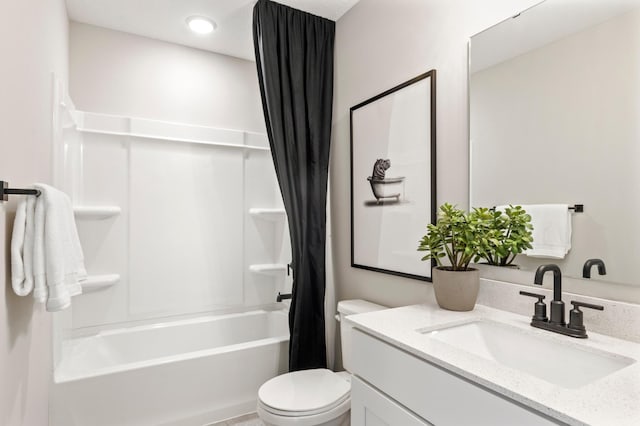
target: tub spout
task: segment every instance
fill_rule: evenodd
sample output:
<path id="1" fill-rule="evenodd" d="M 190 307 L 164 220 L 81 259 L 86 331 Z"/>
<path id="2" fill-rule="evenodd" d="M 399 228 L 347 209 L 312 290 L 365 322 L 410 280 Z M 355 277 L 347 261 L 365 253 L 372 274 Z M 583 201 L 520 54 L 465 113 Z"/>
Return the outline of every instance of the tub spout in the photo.
<path id="1" fill-rule="evenodd" d="M 281 302 L 286 299 L 290 299 L 292 298 L 292 294 L 283 294 L 279 292 L 278 293 L 276 300 L 277 302 Z"/>

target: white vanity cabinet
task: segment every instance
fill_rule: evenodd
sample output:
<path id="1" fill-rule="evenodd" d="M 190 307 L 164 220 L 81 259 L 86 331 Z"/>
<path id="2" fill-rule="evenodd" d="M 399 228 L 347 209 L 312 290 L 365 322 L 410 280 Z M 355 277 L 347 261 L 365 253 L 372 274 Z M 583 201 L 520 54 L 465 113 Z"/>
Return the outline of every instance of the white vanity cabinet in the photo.
<path id="1" fill-rule="evenodd" d="M 534 426 L 559 424 L 542 415 L 494 393 L 357 329 L 354 329 L 352 351 L 354 376 L 352 386 L 352 426 L 416 426 L 420 425 L 457 426 L 505 425 Z"/>

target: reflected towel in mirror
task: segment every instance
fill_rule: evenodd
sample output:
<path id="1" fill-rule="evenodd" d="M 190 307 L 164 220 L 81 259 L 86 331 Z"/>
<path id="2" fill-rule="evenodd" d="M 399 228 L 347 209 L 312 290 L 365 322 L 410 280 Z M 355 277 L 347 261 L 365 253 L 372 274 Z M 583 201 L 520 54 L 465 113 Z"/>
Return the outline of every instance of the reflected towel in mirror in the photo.
<path id="1" fill-rule="evenodd" d="M 571 236 L 572 232 L 571 215 L 568 204 L 532 204 L 528 205 L 522 205 L 523 209 L 531 216 L 533 243 L 532 241 L 533 248 L 525 251 L 524 254 L 530 257 L 542 258 L 563 259 L 567 254 L 571 248 Z M 497 206 L 496 209 L 503 212 L 507 206 Z"/>

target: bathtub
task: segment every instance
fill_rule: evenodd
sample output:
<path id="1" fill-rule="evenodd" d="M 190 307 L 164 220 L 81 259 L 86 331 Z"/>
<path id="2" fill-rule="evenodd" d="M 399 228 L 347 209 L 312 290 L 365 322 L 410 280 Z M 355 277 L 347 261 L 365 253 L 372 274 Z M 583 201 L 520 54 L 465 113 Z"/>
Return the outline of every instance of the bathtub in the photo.
<path id="1" fill-rule="evenodd" d="M 380 179 L 376 179 L 370 176 L 366 178 L 369 182 L 373 193 L 378 203 L 382 199 L 395 198 L 398 202 L 404 191 L 404 183 L 405 177 L 397 177 Z"/>
<path id="2" fill-rule="evenodd" d="M 51 394 L 50 425 L 55 426 L 126 426 L 131 425 L 200 426 L 250 412 L 255 411 L 258 387 L 265 381 L 287 370 L 289 334 L 286 311 L 256 310 L 242 313 L 206 317 L 104 331 L 92 336 L 78 337 L 63 341 L 61 360 L 55 369 Z"/>

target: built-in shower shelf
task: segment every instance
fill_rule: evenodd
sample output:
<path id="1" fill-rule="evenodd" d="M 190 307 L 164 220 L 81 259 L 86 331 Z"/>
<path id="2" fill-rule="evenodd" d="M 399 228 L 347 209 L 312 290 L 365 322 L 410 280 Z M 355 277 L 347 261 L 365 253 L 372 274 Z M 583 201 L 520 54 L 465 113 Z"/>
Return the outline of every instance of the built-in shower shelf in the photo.
<path id="1" fill-rule="evenodd" d="M 101 290 L 107 288 L 112 287 L 120 281 L 120 274 L 107 274 L 105 275 L 97 275 L 89 276 L 85 281 L 81 282 L 83 293 L 88 293 Z"/>
<path id="2" fill-rule="evenodd" d="M 270 151 L 268 140 L 265 134 L 200 126 L 195 126 L 164 121 L 152 120 L 134 117 L 129 117 L 79 111 L 75 110 L 75 119 L 77 126 L 77 130 L 83 133 L 112 135 L 117 136 L 128 136 L 134 138 L 141 138 L 181 143 L 200 144 L 227 149 L 239 149 L 247 151 Z"/>
<path id="3" fill-rule="evenodd" d="M 251 216 L 267 220 L 278 221 L 284 219 L 286 216 L 286 211 L 282 208 L 252 208 L 248 211 Z"/>
<path id="4" fill-rule="evenodd" d="M 110 218 L 119 215 L 121 212 L 121 208 L 118 206 L 114 206 L 106 205 L 104 206 L 74 206 L 74 211 L 76 218 L 81 219 L 99 220 L 104 219 Z"/>
<path id="5" fill-rule="evenodd" d="M 261 274 L 278 276 L 287 271 L 287 264 L 254 264 L 249 267 L 250 271 Z"/>

